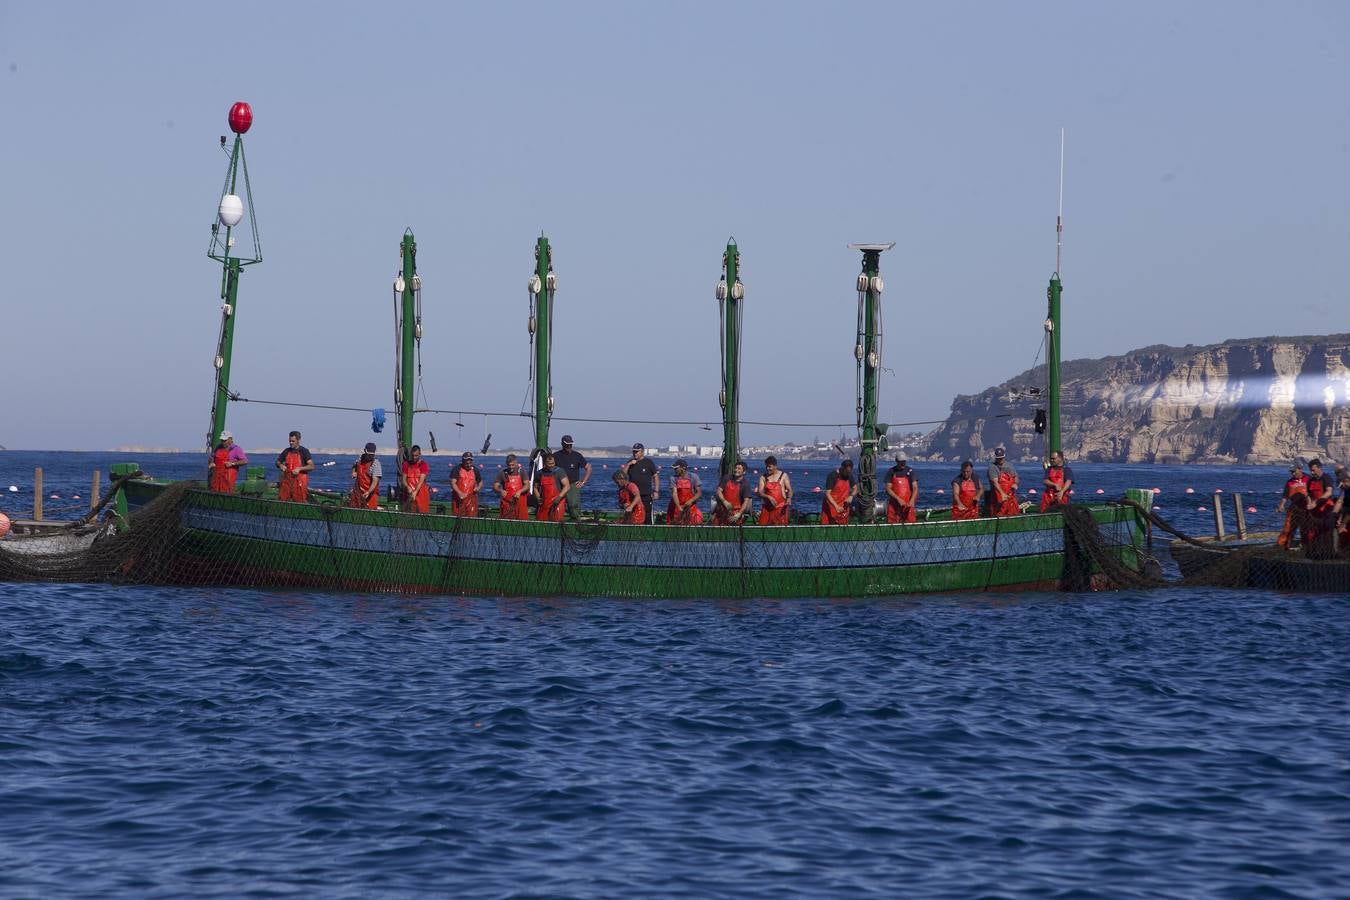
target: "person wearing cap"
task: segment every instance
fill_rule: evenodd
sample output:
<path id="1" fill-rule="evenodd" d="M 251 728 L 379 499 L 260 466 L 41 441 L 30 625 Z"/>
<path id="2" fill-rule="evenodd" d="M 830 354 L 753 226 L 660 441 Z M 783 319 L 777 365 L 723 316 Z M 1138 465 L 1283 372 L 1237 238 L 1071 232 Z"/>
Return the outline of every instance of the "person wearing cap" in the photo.
<path id="1" fill-rule="evenodd" d="M 451 475 L 452 499 L 452 514 L 457 516 L 474 517 L 478 516 L 478 493 L 481 487 L 482 479 L 481 473 L 474 463 L 474 455 L 470 451 L 465 451 L 458 466 L 453 469 Z"/>
<path id="2" fill-rule="evenodd" d="M 982 486 L 979 478 L 974 473 L 973 461 L 968 459 L 963 462 L 959 472 L 951 483 L 952 499 L 951 516 L 952 520 L 963 520 L 979 518 L 979 505 Z"/>
<path id="3" fill-rule="evenodd" d="M 644 445 L 640 443 L 634 443 L 632 447 L 632 458 L 624 463 L 622 467 L 632 483 L 637 487 L 650 523 L 655 524 L 655 503 L 659 498 L 659 485 L 658 470 L 655 464 L 646 457 Z"/>
<path id="4" fill-rule="evenodd" d="M 561 440 L 561 449 L 554 454 L 556 466 L 564 471 L 568 478 L 570 486 L 566 495 L 566 511 L 571 518 L 576 519 L 581 511 L 581 489 L 592 475 L 592 466 L 582 454 L 573 449 L 573 439 L 571 435 L 564 435 Z"/>
<path id="5" fill-rule="evenodd" d="M 750 512 L 752 503 L 752 495 L 746 483 L 747 466 L 742 460 L 736 460 L 731 473 L 723 478 L 715 493 L 716 503 L 712 522 L 717 525 L 742 525 Z"/>
<path id="6" fill-rule="evenodd" d="M 237 478 L 237 469 L 247 465 L 248 461 L 244 450 L 234 442 L 232 432 L 224 430 L 208 464 L 208 478 L 210 489 L 217 492 L 230 493 L 234 491 Z"/>
<path id="7" fill-rule="evenodd" d="M 895 456 L 895 464 L 888 473 L 885 491 L 887 498 L 886 519 L 888 523 L 912 523 L 916 521 L 916 506 L 919 489 L 917 476 L 913 469 L 908 465 L 906 455 L 902 453 Z"/>
<path id="8" fill-rule="evenodd" d="M 697 474 L 689 471 L 687 462 L 681 457 L 675 461 L 673 466 L 674 470 L 670 478 L 670 499 L 667 510 L 667 524 L 682 525 L 700 525 L 703 521 L 703 515 L 697 504 L 702 495 L 701 480 Z"/>
<path id="9" fill-rule="evenodd" d="M 556 467 L 556 456 L 551 452 L 545 451 L 542 456 L 542 466 L 536 473 L 533 494 L 537 500 L 536 517 L 539 521 L 563 522 L 565 497 L 569 487 L 567 475 Z"/>
<path id="10" fill-rule="evenodd" d="M 499 519 L 523 520 L 528 518 L 528 492 L 522 468 L 515 454 L 508 454 L 505 460 L 505 464 L 494 480 L 492 489 L 500 496 Z"/>
<path id="11" fill-rule="evenodd" d="M 771 455 L 764 458 L 765 473 L 760 477 L 756 493 L 761 499 L 761 507 L 759 517 L 759 525 L 789 525 L 789 515 L 793 493 L 790 478 L 786 472 L 779 469 L 776 458 Z"/>
<path id="12" fill-rule="evenodd" d="M 827 475 L 820 519 L 821 525 L 849 525 L 852 504 L 858 493 L 858 485 L 853 472 L 853 463 L 851 459 L 844 459 L 836 470 Z"/>
<path id="13" fill-rule="evenodd" d="M 621 514 L 619 524 L 643 524 L 646 519 L 646 513 L 637 486 L 630 481 L 625 470 L 621 468 L 615 471 L 612 477 L 618 489 L 618 502 Z"/>
<path id="14" fill-rule="evenodd" d="M 429 510 L 429 464 L 423 459 L 420 445 L 414 445 L 410 448 L 408 457 L 400 462 L 399 471 L 400 486 L 404 489 L 403 511 L 426 514 Z"/>
<path id="15" fill-rule="evenodd" d="M 1007 461 L 1005 447 L 999 446 L 994 450 L 993 459 L 987 470 L 987 478 L 989 485 L 987 504 L 989 517 L 1017 516 L 1020 512 L 1017 496 L 1019 481 L 1018 475 L 1012 464 Z"/>
<path id="16" fill-rule="evenodd" d="M 349 507 L 375 509 L 379 508 L 379 487 L 382 474 L 380 463 L 376 455 L 376 445 L 371 441 L 364 446 L 364 451 L 352 468 L 353 485 L 350 492 L 348 503 Z"/>
<path id="17" fill-rule="evenodd" d="M 1047 512 L 1053 507 L 1068 504 L 1074 478 L 1072 469 L 1065 464 L 1062 452 L 1056 450 L 1050 454 L 1043 482 L 1043 489 L 1040 505 L 1040 512 Z"/>
<path id="18" fill-rule="evenodd" d="M 311 454 L 301 443 L 301 433 L 297 431 L 290 431 L 288 437 L 288 447 L 278 455 L 275 465 L 282 473 L 278 487 L 278 499 L 284 501 L 307 502 L 308 473 L 314 470 L 314 466 Z"/>
<path id="19" fill-rule="evenodd" d="M 1302 528 L 1308 504 L 1308 480 L 1303 470 L 1306 461 L 1300 457 L 1293 462 L 1289 469 L 1289 476 L 1286 481 L 1276 512 L 1286 514 L 1282 529 L 1276 541 L 1277 545 L 1287 550 L 1292 550 L 1294 532 Z"/>

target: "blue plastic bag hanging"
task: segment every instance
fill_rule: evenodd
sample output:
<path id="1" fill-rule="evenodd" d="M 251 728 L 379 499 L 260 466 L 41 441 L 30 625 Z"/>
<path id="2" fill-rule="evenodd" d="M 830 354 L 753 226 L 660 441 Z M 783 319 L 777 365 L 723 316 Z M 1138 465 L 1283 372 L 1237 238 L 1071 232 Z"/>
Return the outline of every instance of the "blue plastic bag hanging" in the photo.
<path id="1" fill-rule="evenodd" d="M 374 433 L 381 433 L 385 425 L 386 417 L 386 410 L 383 408 L 374 408 L 372 411 L 372 417 L 371 428 Z"/>

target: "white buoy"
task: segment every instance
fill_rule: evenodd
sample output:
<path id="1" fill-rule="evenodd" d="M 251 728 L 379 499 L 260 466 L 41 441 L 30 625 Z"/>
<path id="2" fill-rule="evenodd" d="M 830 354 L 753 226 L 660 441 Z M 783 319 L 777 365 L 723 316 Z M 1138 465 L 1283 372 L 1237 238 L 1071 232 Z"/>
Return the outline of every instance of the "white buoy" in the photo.
<path id="1" fill-rule="evenodd" d="M 1162 491 L 1160 487 L 1156 487 L 1152 489 L 1152 493 L 1155 495 L 1160 494 Z"/>
<path id="2" fill-rule="evenodd" d="M 1193 488 L 1191 487 L 1187 487 L 1184 492 L 1187 494 L 1194 494 L 1195 492 Z"/>
<path id="3" fill-rule="evenodd" d="M 1096 494 L 1100 495 L 1105 493 L 1104 489 L 1100 488 L 1096 489 Z"/>
<path id="4" fill-rule="evenodd" d="M 1028 490 L 1028 494 L 1036 494 L 1037 490 L 1033 488 L 1032 488 Z"/>
<path id="5" fill-rule="evenodd" d="M 1162 507 L 1156 505 L 1152 507 L 1154 511 L 1155 510 L 1160 510 L 1161 508 Z"/>
<path id="6" fill-rule="evenodd" d="M 1208 511 L 1207 507 L 1203 506 L 1201 506 L 1197 508 L 1200 512 Z"/>
<path id="7" fill-rule="evenodd" d="M 1248 506 L 1250 507 L 1247 507 L 1247 512 L 1251 513 L 1255 513 L 1258 511 L 1256 507 L 1252 506 Z"/>
<path id="8" fill-rule="evenodd" d="M 232 228 L 238 225 L 244 216 L 244 207 L 241 198 L 234 194 L 227 194 L 222 197 L 218 210 L 219 221 L 228 228 Z"/>
<path id="9" fill-rule="evenodd" d="M 821 492 L 822 488 L 818 486 L 814 486 L 812 490 L 812 493 L 817 493 Z"/>
<path id="10" fill-rule="evenodd" d="M 1223 493 L 1223 489 L 1217 488 L 1214 491 L 1214 493 Z"/>
<path id="11" fill-rule="evenodd" d="M 13 485 L 12 485 L 8 487 L 9 492 L 18 492 L 19 490 L 17 486 Z"/>
<path id="12" fill-rule="evenodd" d="M 945 490 L 940 488 L 938 489 L 937 489 L 936 493 L 941 494 L 945 494 Z"/>

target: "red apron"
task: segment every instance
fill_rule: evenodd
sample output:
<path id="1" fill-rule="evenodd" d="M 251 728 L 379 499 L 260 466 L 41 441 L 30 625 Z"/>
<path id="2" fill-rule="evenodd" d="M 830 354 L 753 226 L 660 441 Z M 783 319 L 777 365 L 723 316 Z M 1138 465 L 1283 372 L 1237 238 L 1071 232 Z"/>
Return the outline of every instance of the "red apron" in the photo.
<path id="1" fill-rule="evenodd" d="M 681 512 L 677 512 L 677 503 L 681 504 L 688 503 L 692 498 L 694 493 L 692 480 L 686 476 L 682 478 L 676 478 L 674 496 L 668 505 L 667 518 L 667 524 L 684 525 L 700 525 L 704 521 L 701 511 L 696 504 L 689 506 Z"/>
<path id="2" fill-rule="evenodd" d="M 1016 495 L 1016 478 L 1011 472 L 1000 470 L 998 482 L 999 486 L 1007 495 L 1006 499 L 1000 501 L 997 492 L 991 491 L 990 504 L 992 517 L 1019 515 L 1020 511 Z"/>
<path id="3" fill-rule="evenodd" d="M 508 472 L 503 474 L 502 481 L 503 491 L 499 511 L 499 519 L 528 519 L 528 508 L 523 475 L 518 472 L 513 474 Z"/>
<path id="4" fill-rule="evenodd" d="M 299 469 L 303 464 L 299 451 L 295 449 L 288 449 L 283 452 L 284 459 L 281 479 L 279 484 L 278 499 L 284 501 L 307 502 L 308 473 L 302 472 L 292 475 L 292 469 Z"/>
<path id="5" fill-rule="evenodd" d="M 1277 540 L 1277 546 L 1288 548 L 1292 541 L 1293 531 L 1302 525 L 1307 508 L 1308 488 L 1308 479 L 1301 475 L 1296 478 L 1289 478 L 1286 483 L 1287 499 L 1287 507 L 1285 519 L 1281 532 Z"/>
<path id="6" fill-rule="evenodd" d="M 536 518 L 541 521 L 563 522 L 564 504 L 561 500 L 559 493 L 556 475 L 551 473 L 545 474 L 541 473 L 536 481 L 539 492 L 539 504 L 536 511 Z"/>
<path id="7" fill-rule="evenodd" d="M 644 524 L 646 520 L 645 507 L 641 500 L 640 490 L 630 482 L 619 489 L 618 497 L 621 513 L 620 524 Z M 637 501 L 630 512 L 622 511 L 633 500 Z"/>
<path id="8" fill-rule="evenodd" d="M 465 468 L 461 466 L 456 469 L 452 484 L 458 491 L 466 493 L 465 497 L 460 497 L 458 492 L 454 494 L 452 504 L 452 511 L 454 515 L 468 517 L 476 517 L 478 513 L 477 472 L 471 467 Z"/>
<path id="9" fill-rule="evenodd" d="M 953 485 L 953 502 L 950 517 L 954 520 L 962 520 L 975 519 L 979 517 L 977 484 L 973 477 L 968 479 L 958 479 Z M 958 498 L 965 508 L 963 508 L 955 502 Z"/>
<path id="10" fill-rule="evenodd" d="M 722 484 L 722 493 L 725 500 L 725 506 L 722 502 L 717 503 L 712 522 L 717 525 L 733 525 L 731 517 L 733 511 L 739 510 L 743 502 L 742 491 L 744 481 L 731 480 Z M 744 517 L 738 520 L 734 524 L 740 524 L 744 523 Z"/>
<path id="11" fill-rule="evenodd" d="M 429 467 L 424 460 L 420 460 L 416 463 L 407 462 L 402 463 L 407 493 L 403 506 L 404 511 L 418 513 L 427 513 L 429 509 L 429 488 L 427 482 L 429 471 Z"/>
<path id="12" fill-rule="evenodd" d="M 829 496 L 842 506 L 842 511 L 837 512 L 827 499 L 822 500 L 821 524 L 828 525 L 844 525 L 849 523 L 850 513 L 850 505 L 847 499 L 852 487 L 848 479 L 839 477 L 829 492 Z"/>
<path id="13" fill-rule="evenodd" d="M 1067 502 L 1067 498 L 1061 499 L 1063 487 L 1065 480 L 1063 466 L 1051 466 L 1046 471 L 1046 480 L 1053 482 L 1055 486 L 1045 488 L 1041 498 L 1040 512 L 1046 512 L 1050 507 L 1058 505 L 1062 502 Z"/>
<path id="14" fill-rule="evenodd" d="M 222 447 L 214 451 L 212 458 L 213 466 L 209 474 L 209 486 L 211 491 L 227 493 L 233 492 L 237 470 L 233 468 L 228 467 L 229 453 L 228 449 Z"/>
<path id="15" fill-rule="evenodd" d="M 373 479 L 370 473 L 372 463 L 357 461 L 355 482 L 349 497 L 349 507 L 377 509 L 379 505 L 378 491 L 371 491 Z M 367 491 L 371 492 L 368 499 L 365 495 Z"/>
<path id="16" fill-rule="evenodd" d="M 914 500 L 911 494 L 911 483 L 908 477 L 893 475 L 890 481 L 890 487 L 901 498 L 901 502 L 897 504 L 896 500 L 888 494 L 887 513 L 887 521 L 892 524 L 899 523 L 914 523 L 916 519 L 916 512 L 914 506 Z"/>
<path id="17" fill-rule="evenodd" d="M 787 525 L 789 521 L 789 512 L 780 474 L 778 480 L 766 479 L 764 492 L 773 503 L 765 502 L 761 504 L 759 519 L 759 525 Z"/>

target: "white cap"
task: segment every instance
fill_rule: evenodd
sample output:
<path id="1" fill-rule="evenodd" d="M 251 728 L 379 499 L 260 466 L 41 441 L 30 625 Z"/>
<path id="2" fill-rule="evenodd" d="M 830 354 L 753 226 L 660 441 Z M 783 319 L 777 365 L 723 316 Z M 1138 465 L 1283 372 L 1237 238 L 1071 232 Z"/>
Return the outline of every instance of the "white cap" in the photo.
<path id="1" fill-rule="evenodd" d="M 232 432 L 228 430 L 223 430 L 220 435 L 220 440 L 232 440 L 233 438 Z"/>

